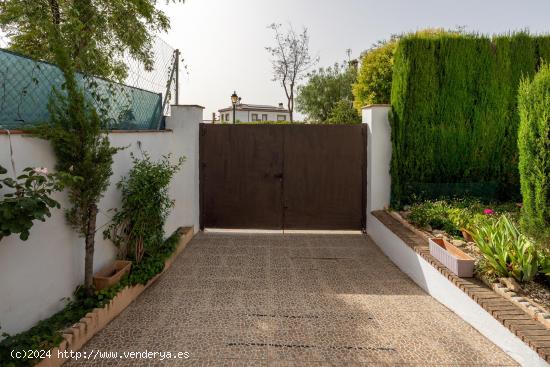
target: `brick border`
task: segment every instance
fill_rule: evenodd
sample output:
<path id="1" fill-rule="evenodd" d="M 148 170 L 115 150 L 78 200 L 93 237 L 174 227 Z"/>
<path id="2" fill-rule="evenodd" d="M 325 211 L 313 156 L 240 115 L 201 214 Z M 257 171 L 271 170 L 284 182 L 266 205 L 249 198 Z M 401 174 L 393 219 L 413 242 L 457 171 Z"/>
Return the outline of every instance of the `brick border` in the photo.
<path id="1" fill-rule="evenodd" d="M 63 331 L 63 340 L 59 346 L 51 349 L 51 358 L 42 359 L 36 366 L 39 367 L 58 367 L 63 365 L 70 358 L 58 358 L 58 352 L 75 352 L 79 350 L 94 336 L 106 326 L 134 301 L 140 294 L 152 284 L 168 269 L 194 236 L 194 227 L 184 227 L 184 232 L 174 253 L 165 262 L 165 267 L 163 271 L 148 281 L 146 285 L 139 284 L 131 287 L 126 287 L 119 292 L 109 303 L 102 308 L 95 308 L 72 326 Z"/>
<path id="2" fill-rule="evenodd" d="M 461 278 L 457 276 L 430 255 L 427 240 L 409 228 L 385 211 L 374 211 L 370 213 L 405 243 L 409 247 L 418 254 L 457 287 L 470 297 L 491 315 L 525 343 L 532 349 L 537 352 L 539 356 L 550 363 L 550 330 L 534 316 L 531 315 L 506 297 L 483 285 L 478 284 L 467 278 Z"/>

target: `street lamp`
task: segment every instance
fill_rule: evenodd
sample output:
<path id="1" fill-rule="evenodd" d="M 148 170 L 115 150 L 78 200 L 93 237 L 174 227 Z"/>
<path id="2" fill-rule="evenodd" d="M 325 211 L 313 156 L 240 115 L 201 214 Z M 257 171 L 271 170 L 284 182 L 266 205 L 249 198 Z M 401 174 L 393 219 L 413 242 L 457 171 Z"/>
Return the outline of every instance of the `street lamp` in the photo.
<path id="1" fill-rule="evenodd" d="M 235 123 L 236 119 L 236 106 L 240 99 L 236 93 L 236 91 L 234 91 L 234 92 L 231 96 L 231 100 L 233 107 L 233 124 Z"/>

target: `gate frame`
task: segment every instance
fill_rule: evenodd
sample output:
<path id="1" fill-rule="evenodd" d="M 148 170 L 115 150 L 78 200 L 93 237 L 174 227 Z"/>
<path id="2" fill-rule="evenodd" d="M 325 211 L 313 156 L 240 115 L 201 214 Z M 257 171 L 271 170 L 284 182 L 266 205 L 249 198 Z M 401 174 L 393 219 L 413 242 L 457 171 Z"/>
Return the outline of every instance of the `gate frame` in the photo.
<path id="1" fill-rule="evenodd" d="M 368 177 L 367 173 L 368 167 L 368 124 L 361 124 L 361 135 L 363 143 L 363 149 L 361 169 L 362 182 L 361 195 L 361 205 L 362 209 L 361 222 L 361 230 L 363 233 L 367 233 L 367 182 Z M 205 146 L 204 141 L 204 137 L 209 124 L 201 123 L 199 129 L 199 227 L 202 232 L 205 228 L 205 212 L 204 208 L 205 192 L 205 168 L 206 164 L 203 160 Z M 283 209 L 283 226 L 282 230 L 284 233 L 284 206 Z M 282 186 L 283 194 L 284 192 L 284 180 Z M 280 125 L 283 129 L 286 125 Z M 283 150 L 284 148 L 284 139 L 283 141 Z"/>

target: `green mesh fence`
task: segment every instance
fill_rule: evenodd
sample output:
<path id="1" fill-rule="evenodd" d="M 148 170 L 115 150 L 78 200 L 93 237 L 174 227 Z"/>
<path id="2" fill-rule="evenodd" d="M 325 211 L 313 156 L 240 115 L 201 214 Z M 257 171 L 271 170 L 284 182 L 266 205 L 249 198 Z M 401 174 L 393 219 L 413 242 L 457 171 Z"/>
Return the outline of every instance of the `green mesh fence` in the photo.
<path id="1" fill-rule="evenodd" d="M 62 92 L 64 80 L 61 70 L 55 65 L 44 62 L 40 62 L 9 51 L 0 49 L 0 129 L 23 129 L 42 123 L 48 122 L 49 118 L 48 105 L 53 88 Z M 99 78 L 85 76 L 78 73 L 77 78 L 89 99 L 98 109 L 103 108 L 108 119 L 110 129 L 135 130 L 144 130 L 157 129 L 161 124 L 164 110 L 162 93 L 153 92 L 138 88 L 113 82 Z"/>

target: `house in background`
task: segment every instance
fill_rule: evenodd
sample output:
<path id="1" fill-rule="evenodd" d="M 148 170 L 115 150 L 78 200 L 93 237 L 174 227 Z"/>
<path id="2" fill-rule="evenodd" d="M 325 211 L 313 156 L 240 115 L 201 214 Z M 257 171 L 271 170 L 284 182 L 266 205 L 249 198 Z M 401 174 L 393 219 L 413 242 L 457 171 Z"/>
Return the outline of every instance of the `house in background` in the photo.
<path id="1" fill-rule="evenodd" d="M 242 122 L 271 121 L 289 121 L 290 117 L 289 111 L 283 107 L 283 103 L 279 103 L 278 107 L 276 106 L 264 105 L 246 104 L 238 103 L 236 107 L 235 119 L 237 123 Z M 233 123 L 233 106 L 232 106 L 218 110 L 221 123 Z"/>

